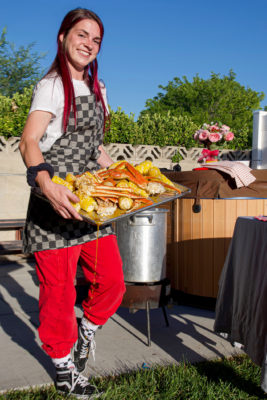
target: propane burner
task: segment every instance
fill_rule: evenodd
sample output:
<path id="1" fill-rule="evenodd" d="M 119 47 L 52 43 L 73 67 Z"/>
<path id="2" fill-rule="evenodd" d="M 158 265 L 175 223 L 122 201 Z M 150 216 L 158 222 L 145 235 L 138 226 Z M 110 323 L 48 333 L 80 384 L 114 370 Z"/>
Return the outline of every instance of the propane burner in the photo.
<path id="1" fill-rule="evenodd" d="M 123 307 L 129 308 L 129 311 L 133 313 L 139 310 L 144 309 L 146 310 L 147 318 L 147 330 L 148 346 L 152 345 L 151 344 L 150 317 L 150 309 L 162 308 L 163 313 L 166 324 L 167 327 L 169 324 L 165 307 L 168 303 L 170 295 L 170 280 L 166 278 L 162 280 L 157 282 L 143 282 L 129 282 L 125 281 L 126 289 L 121 305 Z"/>
<path id="2" fill-rule="evenodd" d="M 150 333 L 150 309 L 162 307 L 165 320 L 167 326 L 169 325 L 165 308 L 170 294 L 170 282 L 166 277 L 166 263 L 167 219 L 167 209 L 159 208 L 155 208 L 140 212 L 131 217 L 122 219 L 116 223 L 116 231 L 119 248 L 123 264 L 124 279 L 126 287 L 126 291 L 121 306 L 129 308 L 129 312 L 134 312 L 140 309 L 146 309 L 147 319 L 147 328 L 148 346 L 151 346 Z"/>

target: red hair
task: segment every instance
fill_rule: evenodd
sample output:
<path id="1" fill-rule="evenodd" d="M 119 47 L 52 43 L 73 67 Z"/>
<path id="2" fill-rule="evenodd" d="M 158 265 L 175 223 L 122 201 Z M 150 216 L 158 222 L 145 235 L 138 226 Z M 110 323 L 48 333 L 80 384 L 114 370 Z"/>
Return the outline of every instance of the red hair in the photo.
<path id="1" fill-rule="evenodd" d="M 50 74 L 52 72 L 56 71 L 62 80 L 64 92 L 64 101 L 63 124 L 64 133 L 66 131 L 71 109 L 73 109 L 76 124 L 76 110 L 75 95 L 72 80 L 67 61 L 65 48 L 64 47 L 64 41 L 72 27 L 80 21 L 84 19 L 91 19 L 97 22 L 100 30 L 100 36 L 101 40 L 99 48 L 100 49 L 104 33 L 104 27 L 100 18 L 93 12 L 86 9 L 79 8 L 72 10 L 64 17 L 57 35 L 57 42 L 58 48 L 56 57 L 46 75 Z M 90 88 L 95 95 L 97 101 L 101 102 L 104 112 L 104 118 L 105 122 L 108 114 L 104 101 L 101 90 L 98 78 L 98 66 L 97 59 L 95 59 L 85 68 L 84 75 L 84 79 L 87 80 Z M 62 33 L 64 37 L 62 42 L 58 39 Z"/>

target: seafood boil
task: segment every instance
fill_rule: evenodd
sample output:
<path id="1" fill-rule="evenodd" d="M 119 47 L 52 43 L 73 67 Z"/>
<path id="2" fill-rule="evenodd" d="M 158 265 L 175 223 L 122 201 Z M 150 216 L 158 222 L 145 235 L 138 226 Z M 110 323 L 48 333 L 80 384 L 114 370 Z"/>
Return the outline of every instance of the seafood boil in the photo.
<path id="1" fill-rule="evenodd" d="M 78 203 L 72 203 L 73 207 L 79 212 L 93 213 L 101 219 L 103 217 L 112 217 L 116 213 L 129 213 L 135 210 L 154 204 L 152 198 L 158 195 L 170 195 L 176 192 L 181 193 L 181 190 L 174 185 L 151 161 L 145 161 L 135 166 L 124 160 L 113 163 L 109 168 L 101 169 L 92 173 L 88 171 L 76 176 L 70 173 L 63 179 L 57 176 L 52 177 L 53 182 L 65 186 L 75 194 L 80 200 Z"/>

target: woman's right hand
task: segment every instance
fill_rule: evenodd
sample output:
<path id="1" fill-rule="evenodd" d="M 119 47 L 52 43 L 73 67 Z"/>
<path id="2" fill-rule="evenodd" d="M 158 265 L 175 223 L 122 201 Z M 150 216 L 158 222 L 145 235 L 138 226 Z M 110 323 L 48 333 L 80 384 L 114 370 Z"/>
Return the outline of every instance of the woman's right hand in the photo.
<path id="1" fill-rule="evenodd" d="M 76 210 L 71 204 L 70 202 L 76 203 L 79 202 L 79 198 L 74 194 L 66 187 L 53 182 L 51 179 L 46 176 L 45 178 L 41 176 L 43 172 L 45 173 L 46 171 L 40 171 L 37 178 L 39 186 L 43 195 L 47 198 L 56 212 L 62 217 L 66 219 L 70 219 L 83 220 L 82 218 Z"/>

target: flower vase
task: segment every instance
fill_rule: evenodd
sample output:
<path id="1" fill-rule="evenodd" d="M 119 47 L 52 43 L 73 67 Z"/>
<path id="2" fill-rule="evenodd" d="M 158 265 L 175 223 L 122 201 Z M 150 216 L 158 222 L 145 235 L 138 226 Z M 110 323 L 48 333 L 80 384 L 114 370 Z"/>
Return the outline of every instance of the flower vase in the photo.
<path id="1" fill-rule="evenodd" d="M 204 148 L 202 151 L 201 156 L 198 161 L 199 162 L 203 163 L 218 162 L 218 160 L 219 150 L 211 150 L 209 145 L 206 146 L 209 148 Z"/>

